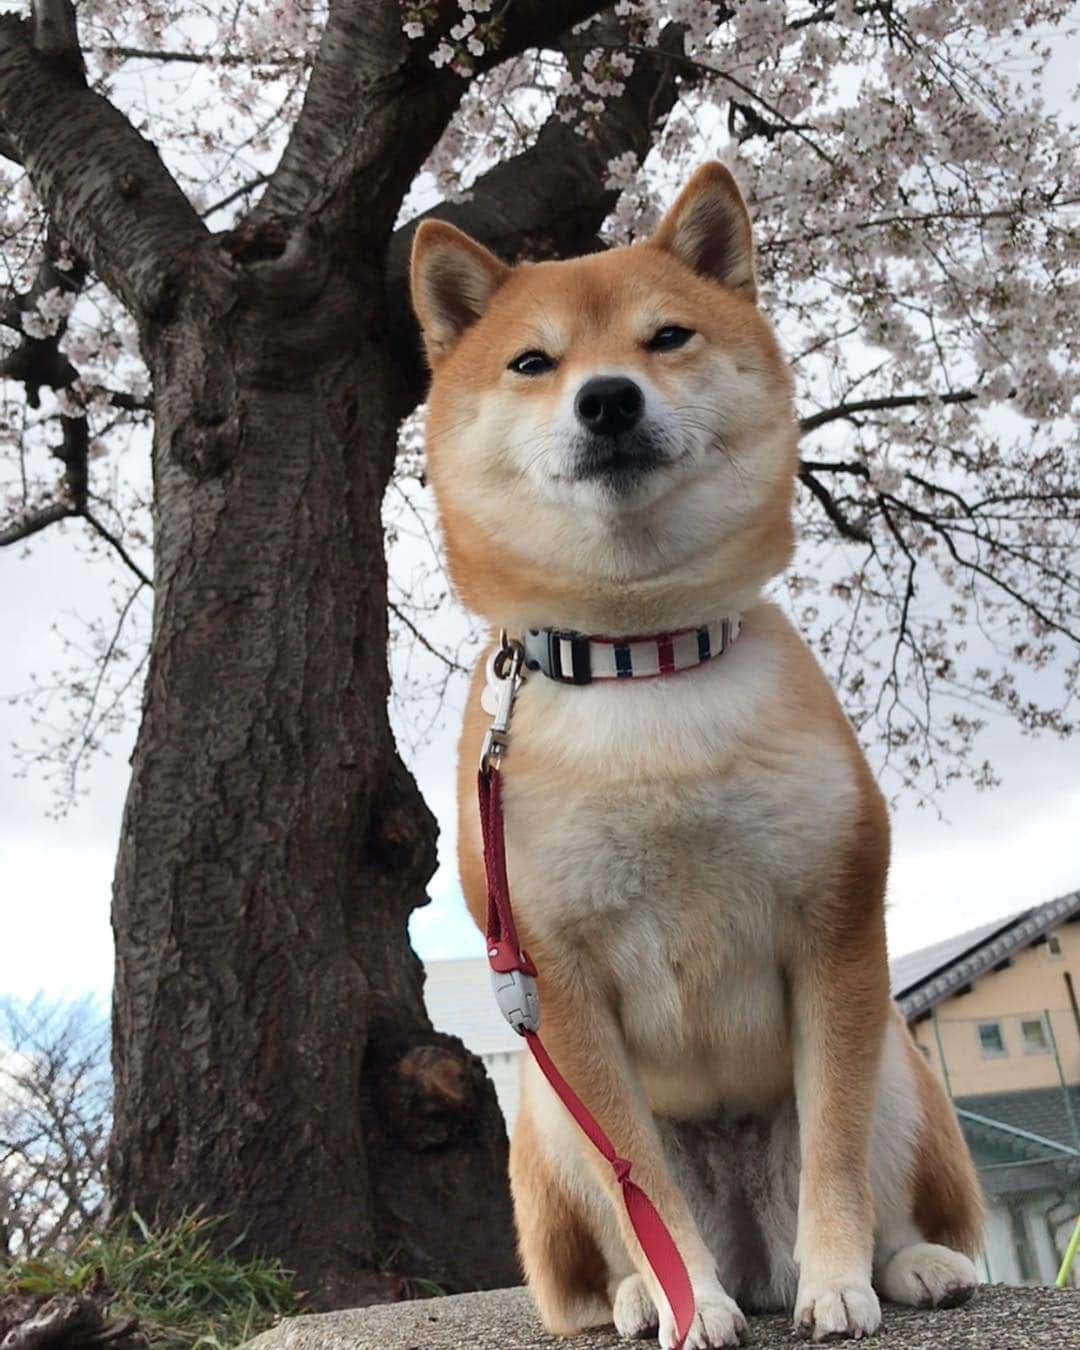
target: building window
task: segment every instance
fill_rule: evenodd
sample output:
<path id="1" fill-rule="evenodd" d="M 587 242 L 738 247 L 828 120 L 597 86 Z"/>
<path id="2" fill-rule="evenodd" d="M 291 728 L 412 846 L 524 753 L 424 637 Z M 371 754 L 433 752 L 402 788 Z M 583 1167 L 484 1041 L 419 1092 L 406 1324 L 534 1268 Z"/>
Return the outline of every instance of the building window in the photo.
<path id="1" fill-rule="evenodd" d="M 1050 1045 L 1045 1022 L 1043 1017 L 1021 1020 L 1021 1028 L 1024 1050 L 1025 1054 L 1042 1054 L 1050 1052 Z"/>
<path id="2" fill-rule="evenodd" d="M 1001 1057 L 1008 1054 L 1000 1022 L 985 1022 L 978 1024 L 978 1034 L 983 1058 Z"/>
<path id="3" fill-rule="evenodd" d="M 1063 950 L 1060 938 L 1055 935 L 1051 935 L 1047 941 L 1047 953 L 1050 958 L 1061 958 L 1063 955 Z"/>

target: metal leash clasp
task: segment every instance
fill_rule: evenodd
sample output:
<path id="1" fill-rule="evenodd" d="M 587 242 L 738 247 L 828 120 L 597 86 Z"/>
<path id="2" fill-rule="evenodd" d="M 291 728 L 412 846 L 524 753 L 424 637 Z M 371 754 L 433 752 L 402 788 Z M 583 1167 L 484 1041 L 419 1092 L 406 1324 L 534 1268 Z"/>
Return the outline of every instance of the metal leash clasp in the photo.
<path id="1" fill-rule="evenodd" d="M 482 744 L 479 769 L 485 774 L 500 767 L 500 761 L 509 744 L 509 728 L 514 698 L 523 677 L 521 673 L 524 659 L 524 646 L 515 639 L 509 639 L 505 630 L 501 630 L 499 647 L 491 657 L 489 671 L 499 683 L 496 711 Z"/>
<path id="2" fill-rule="evenodd" d="M 491 969 L 490 974 L 494 995 L 503 1016 L 516 1033 L 523 1036 L 528 1032 L 538 1032 L 540 1025 L 540 1000 L 535 976 L 521 969 L 517 969 L 501 972 Z"/>

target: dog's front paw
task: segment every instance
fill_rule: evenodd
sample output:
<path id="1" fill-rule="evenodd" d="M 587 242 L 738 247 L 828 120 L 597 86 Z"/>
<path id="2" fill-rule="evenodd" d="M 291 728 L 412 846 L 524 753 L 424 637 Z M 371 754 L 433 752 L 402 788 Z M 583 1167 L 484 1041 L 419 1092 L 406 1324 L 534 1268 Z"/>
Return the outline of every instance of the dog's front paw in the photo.
<path id="1" fill-rule="evenodd" d="M 651 1339 L 658 1331 L 659 1319 L 654 1302 L 641 1275 L 634 1273 L 622 1280 L 616 1292 L 613 1304 L 613 1321 L 618 1334 L 626 1339 Z"/>
<path id="2" fill-rule="evenodd" d="M 709 1290 L 694 1289 L 696 1308 L 694 1319 L 684 1344 L 684 1350 L 712 1350 L 741 1344 L 746 1332 L 746 1320 L 737 1304 L 716 1284 Z M 677 1328 L 664 1300 L 663 1305 L 664 1311 L 660 1319 L 659 1345 L 666 1350 L 673 1350 L 677 1343 Z"/>
<path id="3" fill-rule="evenodd" d="M 818 1341 L 837 1338 L 859 1338 L 873 1334 L 881 1323 L 880 1303 L 869 1281 L 859 1279 L 835 1280 L 803 1277 L 800 1281 L 795 1310 L 794 1327 L 796 1334 L 803 1338 Z"/>

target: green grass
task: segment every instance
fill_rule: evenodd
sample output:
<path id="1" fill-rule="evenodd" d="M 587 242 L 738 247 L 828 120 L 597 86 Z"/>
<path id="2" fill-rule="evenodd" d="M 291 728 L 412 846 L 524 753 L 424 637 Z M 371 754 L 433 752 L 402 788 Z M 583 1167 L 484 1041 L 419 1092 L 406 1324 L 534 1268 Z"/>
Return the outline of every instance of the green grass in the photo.
<path id="1" fill-rule="evenodd" d="M 153 1350 L 233 1350 L 284 1315 L 300 1312 L 300 1299 L 289 1275 L 278 1262 L 258 1258 L 242 1260 L 229 1250 L 215 1250 L 212 1239 L 221 1219 L 194 1215 L 155 1232 L 136 1215 L 125 1222 L 83 1239 L 71 1252 L 44 1259 L 19 1261 L 0 1271 L 0 1294 L 82 1292 L 108 1294 L 110 1316 L 135 1314 Z"/>

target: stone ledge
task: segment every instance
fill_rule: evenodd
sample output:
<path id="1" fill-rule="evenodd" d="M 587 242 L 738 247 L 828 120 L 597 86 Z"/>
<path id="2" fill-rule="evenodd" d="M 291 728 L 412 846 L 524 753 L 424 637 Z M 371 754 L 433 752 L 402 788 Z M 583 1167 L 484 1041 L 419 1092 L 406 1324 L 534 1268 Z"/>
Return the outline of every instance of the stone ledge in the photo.
<path id="1" fill-rule="evenodd" d="M 244 1350 L 608 1350 L 628 1346 L 610 1328 L 569 1339 L 554 1338 L 543 1331 L 524 1289 L 508 1289 L 294 1318 L 248 1342 Z M 886 1306 L 881 1336 L 887 1339 L 881 1350 L 1061 1350 L 1080 1345 L 1080 1290 L 986 1286 L 965 1307 L 935 1312 Z M 752 1317 L 749 1342 L 754 1347 L 791 1350 L 794 1344 L 786 1317 Z"/>

